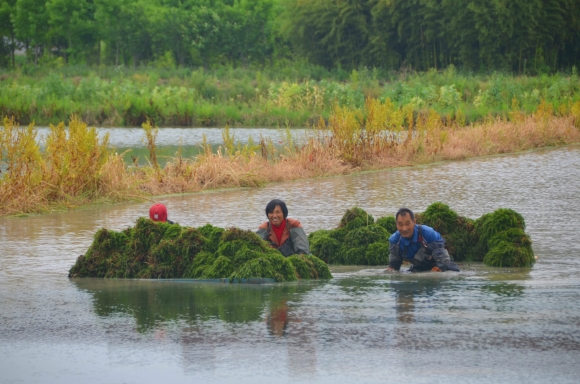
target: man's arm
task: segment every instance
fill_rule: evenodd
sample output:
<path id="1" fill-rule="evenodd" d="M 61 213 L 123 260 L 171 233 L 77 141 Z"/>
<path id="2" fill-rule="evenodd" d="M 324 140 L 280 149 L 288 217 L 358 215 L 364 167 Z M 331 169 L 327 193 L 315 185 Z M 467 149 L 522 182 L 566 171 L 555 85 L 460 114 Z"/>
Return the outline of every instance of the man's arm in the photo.
<path id="1" fill-rule="evenodd" d="M 399 271 L 402 263 L 402 261 L 398 244 L 394 244 L 390 242 L 389 253 L 389 265 L 386 270 Z"/>

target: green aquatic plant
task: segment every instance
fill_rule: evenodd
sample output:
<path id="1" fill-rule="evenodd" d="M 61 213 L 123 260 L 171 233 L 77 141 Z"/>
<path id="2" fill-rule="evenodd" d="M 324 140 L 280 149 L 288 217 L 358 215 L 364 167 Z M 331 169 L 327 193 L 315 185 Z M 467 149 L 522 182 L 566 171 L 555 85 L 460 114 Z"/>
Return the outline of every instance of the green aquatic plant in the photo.
<path id="1" fill-rule="evenodd" d="M 485 255 L 483 259 L 484 264 L 491 266 L 495 266 L 500 267 L 504 266 L 517 267 L 530 267 L 535 263 L 535 259 L 532 248 L 531 241 L 529 237 L 522 228 L 514 227 L 501 232 L 496 233 L 488 242 L 489 251 Z"/>
<path id="2" fill-rule="evenodd" d="M 535 261 L 529 236 L 524 232 L 525 224 L 523 217 L 518 213 L 510 209 L 499 209 L 492 213 L 486 214 L 476 220 L 459 215 L 442 202 L 434 202 L 423 212 L 414 214 L 418 223 L 430 226 L 442 234 L 445 240 L 446 247 L 455 261 L 479 261 L 491 266 L 531 266 Z M 382 217 L 373 222 L 373 218 L 360 208 L 356 207 L 346 211 L 337 229 L 313 231 L 309 236 L 312 252 L 329 264 L 360 265 L 387 265 L 389 260 L 389 244 L 388 239 L 396 230 L 396 222 L 394 216 Z"/>
<path id="3" fill-rule="evenodd" d="M 395 232 L 396 232 L 397 228 L 396 227 L 396 221 L 394 216 L 388 216 L 384 217 L 381 217 L 377 219 L 375 223 L 380 226 L 384 228 L 387 232 L 391 234 Z"/>
<path id="4" fill-rule="evenodd" d="M 354 207 L 346 211 L 342 218 L 338 227 L 331 230 L 321 230 L 313 232 L 309 235 L 309 239 L 312 253 L 329 264 L 360 265 L 379 265 L 388 263 L 389 250 L 388 241 L 390 234 L 385 227 L 394 224 L 394 219 L 385 218 L 381 221 L 382 225 L 376 224 L 373 217 L 359 207 Z"/>
<path id="5" fill-rule="evenodd" d="M 535 261 L 531 248 L 519 246 L 513 243 L 503 240 L 502 240 L 495 243 L 485 255 L 483 259 L 484 264 L 495 267 L 531 267 Z"/>
<path id="6" fill-rule="evenodd" d="M 234 268 L 232 262 L 228 257 L 224 256 L 218 256 L 215 260 L 212 265 L 205 269 L 201 277 L 210 279 L 215 278 L 222 278 L 226 276 L 230 276 L 234 272 Z"/>
<path id="7" fill-rule="evenodd" d="M 374 223 L 374 218 L 364 210 L 358 207 L 355 207 L 347 210 L 340 221 L 339 228 L 345 228 L 349 230 L 363 226 L 366 226 Z"/>
<path id="8" fill-rule="evenodd" d="M 329 269 L 327 264 L 317 257 L 312 255 L 300 254 L 288 256 L 288 260 L 292 263 L 296 271 L 297 277 L 303 279 L 328 279 L 332 277 Z"/>
<path id="9" fill-rule="evenodd" d="M 310 249 L 312 253 L 327 263 L 337 263 L 336 261 L 339 256 L 340 246 L 341 248 L 341 242 L 332 236 L 333 231 L 329 230 L 318 230 L 310 233 L 308 237 L 310 245 Z"/>
<path id="10" fill-rule="evenodd" d="M 272 250 L 266 254 L 267 259 L 270 261 L 275 271 L 274 278 L 277 281 L 294 281 L 299 278 L 304 279 L 308 279 L 308 277 L 302 277 L 296 274 L 296 269 L 292 262 L 288 257 L 284 257 L 281 253 L 276 250 Z M 312 278 L 316 278 L 314 275 Z"/>
<path id="11" fill-rule="evenodd" d="M 351 248 L 356 247 L 365 247 L 372 243 L 379 242 L 385 242 L 388 240 L 389 234 L 384 228 L 373 223 L 372 225 L 355 228 L 347 233 L 343 243 L 343 247 Z"/>
<path id="12" fill-rule="evenodd" d="M 457 226 L 454 231 L 449 232 L 448 234 L 444 235 L 446 242 L 446 247 L 453 257 L 455 261 L 461 261 L 470 260 L 470 251 L 475 243 L 474 224 L 473 220 L 462 216 L 458 216 L 457 221 Z"/>
<path id="13" fill-rule="evenodd" d="M 474 242 L 473 227 L 473 220 L 460 216 L 447 205 L 441 202 L 435 202 L 427 207 L 425 211 L 416 215 L 417 221 L 419 223 L 427 225 L 437 230 L 444 238 L 446 242 L 446 248 L 453 257 L 455 261 L 462 261 L 468 259 L 469 255 L 469 250 Z"/>
<path id="14" fill-rule="evenodd" d="M 421 215 L 421 222 L 432 227 L 437 229 L 443 236 L 457 229 L 458 221 L 458 217 L 457 213 L 450 209 L 448 205 L 440 202 L 435 202 L 428 206 L 426 210 Z"/>
<path id="15" fill-rule="evenodd" d="M 518 213 L 510 209 L 501 208 L 491 213 L 485 214 L 483 215 L 474 222 L 474 233 L 475 245 L 473 248 L 472 253 L 475 261 L 482 261 L 489 248 L 489 242 L 493 237 L 495 235 L 511 228 L 519 228 L 525 231 L 525 222 L 523 217 Z"/>
<path id="16" fill-rule="evenodd" d="M 366 248 L 365 255 L 365 262 L 361 263 L 367 265 L 383 265 L 388 264 L 390 252 L 389 247 L 388 241 L 381 241 L 369 244 Z"/>
<path id="17" fill-rule="evenodd" d="M 91 245 L 85 255 L 80 256 L 75 264 L 69 271 L 69 277 L 143 278 L 183 278 L 206 279 L 228 279 L 232 281 L 243 281 L 250 278 L 264 278 L 276 281 L 293 281 L 299 278 L 317 278 L 329 275 L 328 265 L 314 256 L 307 256 L 314 272 L 299 276 L 292 262 L 277 250 L 272 248 L 254 232 L 237 228 L 224 229 L 207 225 L 200 228 L 182 227 L 176 224 L 160 223 L 144 218 L 139 218 L 134 227 L 118 232 L 102 229 L 97 232 Z"/>
<path id="18" fill-rule="evenodd" d="M 94 237 L 94 241 L 85 254 L 78 257 L 76 262 L 69 272 L 69 276 L 81 276 L 108 277 L 118 277 L 112 276 L 109 270 L 110 266 L 116 266 L 118 271 L 126 263 L 126 259 L 122 256 L 126 253 L 127 235 L 122 232 L 111 231 L 103 228 L 98 231 Z M 120 278 L 126 271 L 119 271 Z"/>
<path id="19" fill-rule="evenodd" d="M 243 280 L 260 276 L 265 276 L 272 277 L 276 274 L 273 266 L 271 262 L 267 258 L 263 257 L 259 257 L 250 260 L 244 264 L 236 271 L 229 276 L 233 280 Z"/>
<path id="20" fill-rule="evenodd" d="M 214 263 L 217 258 L 216 254 L 208 251 L 202 251 L 196 255 L 184 277 L 189 278 L 201 278 L 205 275 L 206 269 L 210 268 Z"/>
<path id="21" fill-rule="evenodd" d="M 219 244 L 220 239 L 225 230 L 224 228 L 216 227 L 210 224 L 207 224 L 198 228 L 198 229 L 202 235 L 206 238 L 206 243 L 204 248 L 212 252 L 216 252 Z"/>
<path id="22" fill-rule="evenodd" d="M 344 263 L 351 265 L 383 265 L 388 263 L 389 250 L 388 243 L 389 233 L 382 227 L 373 223 L 372 225 L 358 227 L 348 232 L 340 249 Z M 383 247 L 379 246 L 374 246 L 369 254 L 371 258 L 367 258 L 367 251 L 370 245 L 379 243 L 384 245 Z M 380 250 L 385 251 L 381 256 L 376 252 Z"/>

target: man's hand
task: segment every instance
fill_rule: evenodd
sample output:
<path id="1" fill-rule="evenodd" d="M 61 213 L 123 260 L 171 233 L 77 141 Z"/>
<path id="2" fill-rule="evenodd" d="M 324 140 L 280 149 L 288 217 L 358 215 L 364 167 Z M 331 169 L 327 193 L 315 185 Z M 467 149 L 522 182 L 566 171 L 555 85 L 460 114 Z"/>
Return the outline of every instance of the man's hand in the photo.
<path id="1" fill-rule="evenodd" d="M 395 272 L 396 270 L 390 266 L 388 266 L 385 270 L 385 272 Z"/>

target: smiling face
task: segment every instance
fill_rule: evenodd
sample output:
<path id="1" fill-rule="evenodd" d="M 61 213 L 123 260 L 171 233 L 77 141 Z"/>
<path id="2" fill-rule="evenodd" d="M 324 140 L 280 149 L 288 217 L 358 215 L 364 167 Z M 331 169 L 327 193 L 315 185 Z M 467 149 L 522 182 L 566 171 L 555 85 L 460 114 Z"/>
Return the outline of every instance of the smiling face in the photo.
<path id="1" fill-rule="evenodd" d="M 396 226 L 402 237 L 407 238 L 412 238 L 414 231 L 415 221 L 410 214 L 406 213 L 402 213 L 397 216 L 396 222 Z"/>
<path id="2" fill-rule="evenodd" d="M 278 205 L 276 205 L 273 211 L 267 214 L 268 218 L 268 219 L 272 225 L 276 226 L 280 226 L 283 220 L 284 220 L 284 216 L 282 208 Z"/>

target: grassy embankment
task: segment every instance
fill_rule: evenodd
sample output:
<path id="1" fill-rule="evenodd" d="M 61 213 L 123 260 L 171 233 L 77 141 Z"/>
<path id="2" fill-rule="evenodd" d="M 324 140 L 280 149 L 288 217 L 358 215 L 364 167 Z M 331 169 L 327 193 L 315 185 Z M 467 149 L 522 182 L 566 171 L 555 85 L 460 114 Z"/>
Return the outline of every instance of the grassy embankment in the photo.
<path id="1" fill-rule="evenodd" d="M 297 146 L 289 139 L 280 150 L 270 142 L 242 145 L 233 141 L 228 131 L 224 129 L 224 145 L 216 152 L 203 143 L 203 152 L 195 158 L 183 158 L 178 154 L 161 168 L 156 159 L 156 128 L 150 123 L 143 124 L 150 155 L 150 166 L 137 167 L 125 163 L 120 155 L 110 150 L 106 138 L 100 141 L 95 130 L 87 127 L 86 120 L 93 121 L 89 112 L 70 119 L 67 130 L 64 123 L 52 125 L 43 152 L 37 145 L 34 124 L 21 128 L 15 119 L 6 117 L 0 135 L 1 152 L 0 199 L 4 214 L 35 212 L 78 205 L 99 200 L 119 200 L 224 187 L 259 186 L 269 182 L 346 173 L 364 169 L 373 169 L 518 151 L 541 147 L 580 142 L 580 88 L 577 77 L 559 75 L 549 78 L 489 78 L 467 78 L 448 72 L 417 75 L 404 82 L 366 87 L 351 73 L 351 81 L 330 83 L 354 93 L 357 88 L 364 102 L 338 98 L 325 99 L 330 92 L 318 82 L 269 83 L 269 96 L 258 97 L 255 103 L 231 100 L 232 108 L 245 108 L 256 115 L 265 114 L 275 126 L 277 117 L 283 114 L 285 124 L 292 126 L 312 121 L 313 135 L 305 145 Z M 198 92 L 198 88 L 184 89 L 183 104 L 197 105 L 187 92 Z M 304 120 L 289 121 L 292 111 L 305 116 Z M 262 121 L 243 118 L 235 126 Z M 542 85 L 541 88 L 516 87 L 522 83 Z M 276 88 L 295 89 L 286 93 L 271 91 Z M 226 118 L 223 123 L 236 123 L 235 119 Z M 92 92 L 99 95 L 99 86 L 93 86 Z M 224 105 L 215 100 L 215 110 Z M 154 100 L 154 91 L 145 97 Z M 278 102 L 282 109 L 271 110 Z M 6 114 L 6 98 L 1 103 Z M 80 112 L 70 106 L 65 111 Z M 331 135 L 317 133 L 330 130 Z M 156 126 L 160 117 L 153 116 Z M 175 118 L 183 115 L 168 113 Z M 86 111 L 92 111 L 88 102 Z"/>
<path id="2" fill-rule="evenodd" d="M 336 70 L 331 72 L 316 66 L 299 64 L 292 66 L 255 69 L 223 67 L 210 70 L 185 68 L 169 70 L 155 68 L 133 69 L 108 67 L 96 68 L 82 66 L 46 67 L 22 67 L 14 71 L 0 72 L 0 116 L 14 116 L 19 123 L 26 125 L 32 122 L 44 126 L 66 121 L 74 114 L 91 126 L 125 126 L 138 127 L 149 119 L 155 126 L 220 127 L 305 127 L 316 123 L 320 117 L 328 119 L 335 105 L 356 109 L 363 108 L 367 98 L 391 101 L 396 108 L 424 113 L 432 109 L 444 120 L 462 125 L 479 122 L 491 116 L 509 119 L 512 112 L 517 111 L 527 115 L 533 113 L 543 101 L 550 104 L 556 116 L 568 115 L 571 104 L 580 99 L 580 82 L 577 75 L 556 74 L 534 77 L 499 74 L 481 75 L 460 74 L 452 66 L 443 72 L 432 71 L 421 73 L 384 73 L 377 70 L 365 70 L 347 72 Z"/>

